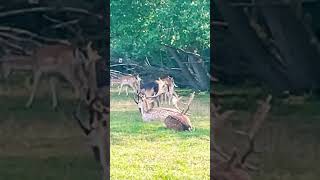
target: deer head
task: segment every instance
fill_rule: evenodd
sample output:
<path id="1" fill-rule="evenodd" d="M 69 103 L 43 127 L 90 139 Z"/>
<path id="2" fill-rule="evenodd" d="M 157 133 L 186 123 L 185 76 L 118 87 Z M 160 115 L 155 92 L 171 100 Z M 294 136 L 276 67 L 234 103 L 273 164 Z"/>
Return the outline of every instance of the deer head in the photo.
<path id="1" fill-rule="evenodd" d="M 139 111 L 141 114 L 145 111 L 149 111 L 147 110 L 151 109 L 150 106 L 150 102 L 147 102 L 150 100 L 148 100 L 144 89 L 142 89 L 138 94 L 134 95 L 133 100 L 134 98 L 134 102 L 138 105 Z M 136 95 L 137 99 L 135 97 Z"/>
<path id="2" fill-rule="evenodd" d="M 156 83 L 157 83 L 159 88 L 158 89 L 158 93 L 155 95 L 158 96 L 162 94 L 166 91 L 167 85 L 167 83 L 160 78 L 157 80 L 156 79 Z"/>

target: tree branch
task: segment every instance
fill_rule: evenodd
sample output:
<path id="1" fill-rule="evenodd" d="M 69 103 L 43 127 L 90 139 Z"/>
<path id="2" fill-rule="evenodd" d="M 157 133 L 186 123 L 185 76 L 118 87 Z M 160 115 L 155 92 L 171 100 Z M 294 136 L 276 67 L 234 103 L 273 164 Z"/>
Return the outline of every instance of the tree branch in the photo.
<path id="1" fill-rule="evenodd" d="M 88 15 L 93 16 L 101 20 L 103 19 L 102 15 L 93 14 L 87 10 L 78 8 L 68 7 L 57 8 L 55 7 L 36 7 L 32 8 L 28 8 L 15 10 L 12 10 L 0 13 L 0 18 L 8 16 L 10 16 L 27 13 L 33 12 L 37 12 L 58 11 L 69 11 L 71 12 L 84 14 Z"/>
<path id="2" fill-rule="evenodd" d="M 28 35 L 34 38 L 37 38 L 45 41 L 52 42 L 57 42 L 63 44 L 70 45 L 70 42 L 66 41 L 68 40 L 63 40 L 50 38 L 44 37 L 37 34 L 23 29 L 10 27 L 8 26 L 0 26 L 0 31 L 8 31 L 15 32 L 15 33 Z"/>

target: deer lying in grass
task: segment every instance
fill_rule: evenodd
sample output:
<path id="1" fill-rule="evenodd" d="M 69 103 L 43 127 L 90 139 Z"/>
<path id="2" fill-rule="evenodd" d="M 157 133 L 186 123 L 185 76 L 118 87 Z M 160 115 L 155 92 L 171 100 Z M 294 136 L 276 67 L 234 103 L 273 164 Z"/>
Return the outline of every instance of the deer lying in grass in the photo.
<path id="1" fill-rule="evenodd" d="M 78 123 L 81 129 L 84 133 L 89 139 L 89 143 L 92 150 L 95 158 L 100 164 L 102 176 L 102 180 L 106 180 L 110 174 L 109 169 L 110 161 L 109 163 L 110 155 L 108 141 L 110 137 L 109 132 L 109 123 L 108 125 L 110 110 L 107 105 L 108 99 L 105 92 L 99 93 L 95 92 L 94 97 L 88 98 L 86 102 L 88 102 L 87 107 L 89 115 L 89 127 L 86 126 L 79 117 L 80 105 L 77 110 L 73 112 L 73 117 Z"/>
<path id="2" fill-rule="evenodd" d="M 33 80 L 32 91 L 28 101 L 25 107 L 31 107 L 41 78 L 45 74 L 51 76 L 50 81 L 51 87 L 51 91 L 55 92 L 55 79 L 53 75 L 60 75 L 71 84 L 75 91 L 76 98 L 80 98 L 84 97 L 90 83 L 94 83 L 87 77 L 89 71 L 92 71 L 93 65 L 97 60 L 101 58 L 96 50 L 93 50 L 91 46 L 92 42 L 89 42 L 86 47 L 85 52 L 76 47 L 69 45 L 50 45 L 46 46 L 36 49 L 33 55 L 33 62 L 32 66 L 33 72 Z M 53 108 L 57 108 L 57 98 L 55 93 L 53 93 Z"/>
<path id="3" fill-rule="evenodd" d="M 193 92 L 191 96 L 186 110 L 181 111 L 177 109 L 159 107 L 155 108 L 150 108 L 149 105 L 150 97 L 147 97 L 144 91 L 141 91 L 137 96 L 137 100 L 134 98 L 135 103 L 137 104 L 143 120 L 145 122 L 155 121 L 159 121 L 164 122 L 167 128 L 174 129 L 179 131 L 186 130 L 191 130 L 192 126 L 189 118 L 186 114 L 189 109 L 189 107 L 194 97 L 194 93 Z M 153 97 L 151 98 L 156 98 L 157 97 Z"/>
<path id="4" fill-rule="evenodd" d="M 129 75 L 125 75 L 127 76 L 123 76 L 119 78 L 120 84 L 121 85 L 117 88 L 119 89 L 118 95 L 120 95 L 123 87 L 124 86 L 126 87 L 125 92 L 126 90 L 126 94 L 128 97 L 128 87 L 130 87 L 136 92 L 138 92 L 140 89 L 141 77 L 140 79 L 139 75 L 135 76 Z"/>
<path id="5" fill-rule="evenodd" d="M 225 159 L 228 159 L 222 162 L 216 163 L 213 168 L 213 174 L 211 174 L 211 178 L 215 180 L 250 180 L 252 179 L 248 171 L 248 170 L 252 170 L 257 169 L 251 165 L 249 165 L 246 161 L 250 154 L 256 152 L 255 147 L 255 139 L 256 135 L 261 127 L 262 123 L 264 122 L 269 111 L 271 107 L 270 102 L 272 98 L 270 94 L 265 101 L 259 102 L 259 106 L 257 110 L 253 116 L 253 123 L 248 133 L 237 131 L 238 134 L 245 135 L 247 136 L 249 143 L 248 149 L 245 152 L 240 158 L 236 149 L 234 149 L 232 154 L 233 155 L 229 156 L 220 149 L 216 144 L 212 144 L 212 149 L 210 150 L 217 153 Z M 222 116 L 217 114 L 217 111 L 212 111 L 214 119 L 219 125 L 220 121 L 225 121 L 218 118 Z"/>

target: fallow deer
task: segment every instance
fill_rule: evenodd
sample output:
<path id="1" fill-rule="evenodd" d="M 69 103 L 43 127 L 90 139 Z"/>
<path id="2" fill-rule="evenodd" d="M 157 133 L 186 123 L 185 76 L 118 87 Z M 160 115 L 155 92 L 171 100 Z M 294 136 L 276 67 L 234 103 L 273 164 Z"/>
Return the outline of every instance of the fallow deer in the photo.
<path id="1" fill-rule="evenodd" d="M 240 131 L 235 131 L 239 134 L 247 136 L 249 143 L 248 149 L 244 153 L 239 159 L 238 154 L 238 150 L 234 149 L 232 154 L 233 155 L 229 156 L 225 153 L 213 142 L 211 151 L 213 151 L 228 160 L 216 163 L 213 167 L 213 172 L 210 177 L 215 180 L 252 180 L 251 176 L 248 171 L 249 170 L 257 169 L 250 165 L 246 161 L 250 154 L 256 152 L 255 147 L 255 139 L 256 135 L 262 124 L 265 120 L 268 113 L 271 107 L 270 102 L 273 96 L 269 95 L 265 101 L 259 101 L 259 106 L 257 110 L 253 116 L 253 123 L 248 133 Z M 220 124 L 221 119 L 219 119 L 220 115 L 214 115 L 214 121 L 218 121 L 218 124 Z M 211 113 L 215 114 L 217 113 L 216 109 Z M 231 113 L 226 113 L 229 114 Z"/>
<path id="2" fill-rule="evenodd" d="M 137 104 L 143 120 L 145 122 L 157 121 L 164 122 L 167 128 L 178 130 L 178 131 L 183 130 L 191 130 L 192 126 L 191 122 L 189 118 L 186 114 L 189 109 L 190 104 L 194 97 L 194 93 L 191 95 L 188 106 L 186 110 L 181 111 L 177 109 L 159 107 L 155 108 L 151 107 L 150 109 L 149 105 L 148 100 L 151 97 L 147 97 L 144 91 L 144 90 L 137 95 L 137 99 L 134 98 L 135 103 Z"/>
<path id="3" fill-rule="evenodd" d="M 177 93 L 175 91 L 175 87 L 179 87 L 175 84 L 173 77 L 168 76 L 162 79 L 166 84 L 167 88 L 165 89 L 165 93 L 161 95 L 161 97 L 160 98 L 162 103 L 166 103 L 168 99 L 168 104 L 170 105 L 172 101 L 172 99 L 174 95 L 178 97 Z"/>
<path id="4" fill-rule="evenodd" d="M 34 51 L 32 68 L 33 70 L 33 77 L 34 79 L 32 87 L 32 91 L 28 101 L 25 107 L 31 107 L 39 82 L 44 73 L 45 74 L 51 76 L 51 86 L 52 92 L 55 92 L 54 86 L 55 87 L 54 75 L 60 75 L 71 84 L 75 91 L 76 98 L 82 98 L 89 87 L 91 83 L 95 83 L 95 81 L 90 81 L 88 77 L 88 71 L 91 71 L 93 67 L 91 64 L 101 58 L 96 50 L 92 50 L 91 43 L 90 41 L 86 47 L 85 52 L 86 56 L 79 48 L 69 45 L 49 45 L 39 48 Z M 57 101 L 55 100 L 52 105 L 55 109 L 57 106 Z M 53 95 L 53 99 L 57 99 L 55 93 Z"/>
<path id="5" fill-rule="evenodd" d="M 160 104 L 159 100 L 160 96 L 164 94 L 166 91 L 167 87 L 166 82 L 159 78 L 159 79 L 152 82 L 149 82 L 142 84 L 140 91 L 142 91 L 143 90 L 145 95 L 150 98 L 154 98 L 155 102 L 156 101 L 158 108 L 160 105 Z M 153 102 L 149 105 L 152 107 L 154 107 L 154 101 L 151 101 Z"/>
<path id="6" fill-rule="evenodd" d="M 128 87 L 130 87 L 136 92 L 138 92 L 140 89 L 141 77 L 140 79 L 139 75 L 135 76 L 130 75 L 126 75 L 119 78 L 120 83 L 118 95 L 120 95 L 122 90 L 123 86 L 125 86 L 126 95 L 128 96 Z"/>

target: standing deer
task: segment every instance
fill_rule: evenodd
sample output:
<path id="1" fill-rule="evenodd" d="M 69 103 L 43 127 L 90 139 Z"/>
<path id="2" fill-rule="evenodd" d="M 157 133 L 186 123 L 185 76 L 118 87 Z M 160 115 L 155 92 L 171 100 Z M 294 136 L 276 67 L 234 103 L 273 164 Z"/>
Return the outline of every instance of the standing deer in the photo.
<path id="1" fill-rule="evenodd" d="M 170 105 L 172 101 L 173 96 L 174 96 L 178 97 L 177 93 L 176 93 L 174 88 L 177 87 L 178 87 L 175 83 L 173 77 L 168 76 L 162 79 L 166 84 L 167 88 L 165 89 L 165 93 L 159 98 L 161 98 L 161 102 L 167 103 L 167 99 L 168 100 L 168 104 Z"/>
<path id="2" fill-rule="evenodd" d="M 88 89 L 93 82 L 88 79 L 87 74 L 93 68 L 92 64 L 101 58 L 96 50 L 92 50 L 91 41 L 86 45 L 85 54 L 78 48 L 70 45 L 50 45 L 46 46 L 36 49 L 33 55 L 33 62 L 32 66 L 33 74 L 33 80 L 32 91 L 28 101 L 25 107 L 31 107 L 39 83 L 41 78 L 44 74 L 51 76 L 50 81 L 51 88 L 53 99 L 53 108 L 57 108 L 57 99 L 55 91 L 55 75 L 60 75 L 71 84 L 75 91 L 76 98 L 82 98 Z"/>
<path id="3" fill-rule="evenodd" d="M 264 122 L 271 107 L 270 102 L 273 96 L 269 95 L 264 101 L 259 101 L 259 106 L 253 116 L 253 123 L 248 133 L 240 131 L 235 131 L 239 134 L 247 136 L 249 143 L 247 150 L 245 151 L 243 155 L 239 157 L 238 152 L 235 148 L 232 154 L 233 155 L 229 156 L 220 149 L 214 142 L 211 146 L 212 147 L 211 151 L 213 151 L 228 160 L 222 162 L 216 163 L 213 168 L 213 174 L 211 174 L 211 178 L 215 180 L 250 180 L 252 179 L 248 171 L 249 170 L 257 169 L 251 165 L 245 162 L 251 154 L 256 152 L 255 147 L 255 139 L 256 135 L 261 127 L 262 123 Z M 218 121 L 217 124 L 221 124 L 221 120 L 226 121 L 218 118 L 223 116 L 219 115 L 215 109 L 212 113 L 214 116 L 214 121 Z M 229 114 L 231 113 L 226 113 Z"/>
<path id="4" fill-rule="evenodd" d="M 118 95 L 120 95 L 122 90 L 123 85 L 124 86 L 126 87 L 125 92 L 126 90 L 126 94 L 128 97 L 128 86 L 132 88 L 135 92 L 137 92 L 141 89 L 140 88 L 141 79 L 138 74 L 137 76 L 125 75 L 127 76 L 123 76 L 119 78 L 120 84 L 121 85 L 117 88 L 119 89 Z"/>
<path id="5" fill-rule="evenodd" d="M 143 90 L 145 95 L 150 98 L 154 98 L 155 102 L 156 101 L 158 108 L 160 105 L 160 104 L 159 100 L 160 96 L 164 94 L 166 91 L 167 87 L 166 82 L 159 78 L 159 79 L 152 82 L 150 82 L 143 84 L 140 91 L 142 91 Z M 153 107 L 154 107 L 154 101 L 150 101 L 153 103 L 149 104 Z"/>

